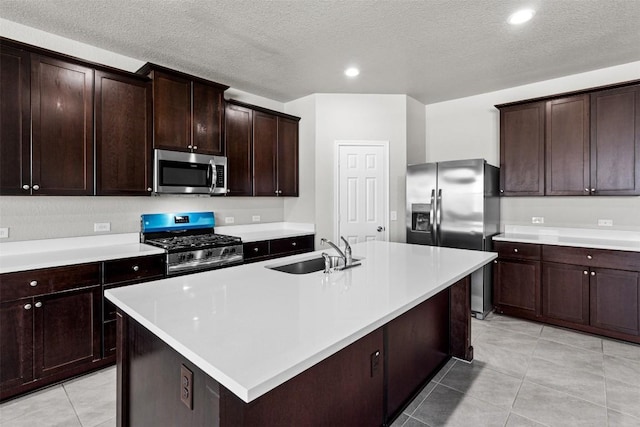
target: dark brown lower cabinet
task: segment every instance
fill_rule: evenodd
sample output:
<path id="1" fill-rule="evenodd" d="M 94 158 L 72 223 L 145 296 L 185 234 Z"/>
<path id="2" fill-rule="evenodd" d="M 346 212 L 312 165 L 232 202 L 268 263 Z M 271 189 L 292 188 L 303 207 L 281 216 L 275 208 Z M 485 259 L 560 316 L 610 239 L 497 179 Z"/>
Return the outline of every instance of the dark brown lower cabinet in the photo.
<path id="1" fill-rule="evenodd" d="M 373 426 L 390 424 L 402 409 L 451 356 L 467 358 L 474 351 L 470 345 L 469 277 L 467 277 L 270 391 L 249 403 L 243 401 L 170 347 L 150 331 L 122 312 L 118 312 L 118 393 L 117 418 L 119 426 L 158 425 L 205 426 Z M 178 385 L 183 365 L 192 372 L 192 410 L 181 400 Z"/>
<path id="2" fill-rule="evenodd" d="M 590 315 L 591 325 L 600 328 L 632 335 L 640 335 L 640 273 L 608 269 L 592 269 L 590 273 Z"/>
<path id="3" fill-rule="evenodd" d="M 494 303 L 498 312 L 503 312 L 506 310 L 513 314 L 518 314 L 524 317 L 536 318 L 540 313 L 540 293 L 539 286 L 541 266 L 539 261 L 502 259 L 494 261 L 494 274 L 495 278 L 494 291 Z"/>
<path id="4" fill-rule="evenodd" d="M 589 324 L 589 272 L 582 266 L 544 262 L 542 266 L 543 271 L 542 290 L 542 299 L 543 315 L 548 318 L 562 320 L 582 324 Z"/>
<path id="5" fill-rule="evenodd" d="M 32 298 L 26 298 L 0 304 L 0 346 L 2 354 L 0 358 L 0 387 L 5 391 L 29 382 L 33 380 L 33 316 L 32 312 L 33 304 Z"/>

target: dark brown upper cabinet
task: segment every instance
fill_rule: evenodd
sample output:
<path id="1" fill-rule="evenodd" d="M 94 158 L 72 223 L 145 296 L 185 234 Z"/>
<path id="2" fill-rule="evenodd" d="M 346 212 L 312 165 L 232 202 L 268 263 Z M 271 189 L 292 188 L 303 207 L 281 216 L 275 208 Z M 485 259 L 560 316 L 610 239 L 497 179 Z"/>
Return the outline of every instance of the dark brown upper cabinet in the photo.
<path id="1" fill-rule="evenodd" d="M 575 195 L 640 195 L 640 85 L 638 80 L 604 87 L 590 89 L 549 97 L 496 106 L 500 111 L 501 188 L 501 195 L 508 196 Z"/>
<path id="2" fill-rule="evenodd" d="M 546 102 L 546 195 L 587 195 L 592 192 L 589 177 L 590 172 L 589 153 L 589 95 L 582 95 L 554 100 Z"/>
<path id="3" fill-rule="evenodd" d="M 591 94 L 591 186 L 597 195 L 640 195 L 640 85 L 628 87 L 599 91 Z"/>
<path id="4" fill-rule="evenodd" d="M 544 130 L 545 106 L 543 102 L 512 106 L 500 110 L 500 194 L 507 196 L 539 196 L 544 195 Z"/>
<path id="5" fill-rule="evenodd" d="M 96 70 L 95 82 L 96 195 L 151 195 L 153 183 L 152 170 L 153 166 L 152 135 L 151 82 L 143 77 L 138 78 Z"/>
<path id="6" fill-rule="evenodd" d="M 298 123 L 300 118 L 260 107 L 232 100 L 227 102 L 225 136 L 228 161 L 229 176 L 228 181 L 229 195 L 278 196 L 298 196 Z"/>
<path id="7" fill-rule="evenodd" d="M 217 155 L 224 155 L 224 149 L 222 128 L 224 121 L 224 100 L 223 95 L 228 86 L 205 80 L 153 64 L 148 63 L 140 69 L 137 73 L 149 76 L 153 81 L 153 148 Z"/>
<path id="8" fill-rule="evenodd" d="M 1 86 L 2 104 L 1 108 L 2 134 L 0 189 L 1 194 L 26 195 L 93 195 L 93 88 L 94 70 L 81 64 L 38 54 L 3 43 L 1 65 Z"/>
<path id="9" fill-rule="evenodd" d="M 252 148 L 253 110 L 239 105 L 227 104 L 225 116 L 225 140 L 227 159 L 228 179 L 227 186 L 228 195 L 233 196 L 253 196 L 252 165 Z"/>

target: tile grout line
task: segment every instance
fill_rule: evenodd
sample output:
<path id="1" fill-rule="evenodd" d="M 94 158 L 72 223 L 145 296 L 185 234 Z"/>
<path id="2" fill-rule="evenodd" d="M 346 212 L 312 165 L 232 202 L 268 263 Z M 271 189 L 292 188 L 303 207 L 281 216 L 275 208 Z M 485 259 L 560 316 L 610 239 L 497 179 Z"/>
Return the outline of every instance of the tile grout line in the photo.
<path id="1" fill-rule="evenodd" d="M 62 383 L 61 385 L 64 392 L 72 408 L 80 426 L 84 427 L 78 413 L 68 392 L 65 386 L 65 383 Z"/>

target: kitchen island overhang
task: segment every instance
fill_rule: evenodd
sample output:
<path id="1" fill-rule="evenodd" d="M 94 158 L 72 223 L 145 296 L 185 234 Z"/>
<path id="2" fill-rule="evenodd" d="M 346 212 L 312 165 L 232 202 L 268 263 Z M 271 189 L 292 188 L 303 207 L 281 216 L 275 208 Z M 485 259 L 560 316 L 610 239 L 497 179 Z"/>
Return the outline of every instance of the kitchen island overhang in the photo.
<path id="1" fill-rule="evenodd" d="M 457 283 L 495 258 L 493 253 L 384 242 L 368 242 L 353 246 L 354 257 L 362 258 L 362 266 L 332 274 L 316 273 L 293 275 L 271 270 L 264 267 L 319 256 L 320 252 L 290 257 L 277 262 L 269 261 L 175 278 L 109 291 L 105 295 L 119 308 L 121 316 L 146 329 L 187 361 L 244 402 L 251 402 L 386 325 L 392 320 L 409 311 Z M 463 358 L 470 358 L 469 332 L 470 313 L 464 309 L 466 295 L 457 298 L 455 313 L 451 311 L 449 326 L 454 333 L 451 337 L 451 348 L 457 345 L 458 349 L 448 353 Z M 132 364 L 127 361 L 126 349 L 134 347 L 121 336 L 122 350 L 119 355 L 119 376 L 135 376 L 133 370 L 140 362 Z M 125 405 L 134 404 L 131 392 L 121 390 L 118 397 Z"/>

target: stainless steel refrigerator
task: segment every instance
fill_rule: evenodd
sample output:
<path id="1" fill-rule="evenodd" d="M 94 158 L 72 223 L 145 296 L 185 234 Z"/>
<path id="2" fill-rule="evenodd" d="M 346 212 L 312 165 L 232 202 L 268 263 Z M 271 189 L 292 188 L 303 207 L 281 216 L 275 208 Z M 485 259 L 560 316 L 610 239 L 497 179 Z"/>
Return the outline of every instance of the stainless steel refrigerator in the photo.
<path id="1" fill-rule="evenodd" d="M 406 193 L 407 212 L 406 225 L 408 243 L 487 251 L 492 249 L 491 237 L 499 232 L 500 213 L 499 190 L 499 168 L 488 164 L 484 159 L 472 159 L 409 165 L 407 170 Z M 472 313 L 476 318 L 483 319 L 492 308 L 492 266 L 488 265 L 472 274 L 471 293 L 471 305 Z"/>

